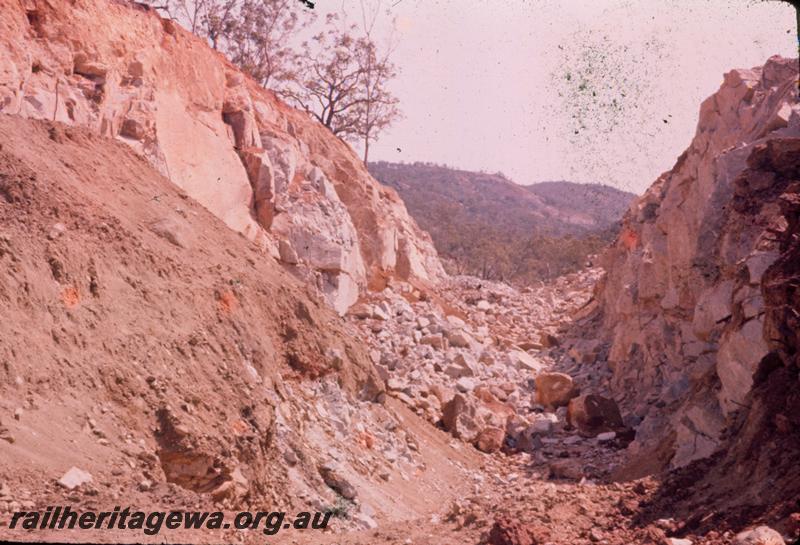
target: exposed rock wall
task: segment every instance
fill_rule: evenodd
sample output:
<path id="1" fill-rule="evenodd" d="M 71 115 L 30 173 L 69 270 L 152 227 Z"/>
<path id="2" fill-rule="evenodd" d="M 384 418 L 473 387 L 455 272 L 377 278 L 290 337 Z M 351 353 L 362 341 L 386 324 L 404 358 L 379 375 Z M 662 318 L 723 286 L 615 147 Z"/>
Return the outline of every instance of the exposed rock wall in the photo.
<path id="1" fill-rule="evenodd" d="M 796 61 L 772 57 L 762 68 L 727 72 L 719 91 L 702 103 L 696 136 L 671 171 L 664 174 L 628 209 L 618 241 L 605 255 L 606 277 L 598 292 L 603 314 L 603 327 L 610 343 L 609 364 L 613 372 L 612 389 L 626 401 L 628 410 L 642 418 L 632 452 L 652 457 L 657 451 L 674 467 L 709 455 L 718 447 L 722 431 L 745 402 L 753 384 L 753 375 L 769 348 L 764 332 L 765 305 L 761 289 L 762 273 L 780 256 L 775 234 L 787 226 L 779 206 L 775 172 L 764 166 L 780 138 L 800 135 L 796 98 Z"/>
<path id="2" fill-rule="evenodd" d="M 369 284 L 380 285 L 387 275 L 424 283 L 436 280 L 443 272 L 429 237 L 416 226 L 395 192 L 375 182 L 353 151 L 306 115 L 283 104 L 274 94 L 259 87 L 201 40 L 142 5 L 122 0 L 79 0 L 71 3 L 54 0 L 0 0 L 0 112 L 90 127 L 105 136 L 119 138 L 141 153 L 160 171 L 232 228 L 261 244 L 316 285 L 339 312 L 343 312 Z"/>

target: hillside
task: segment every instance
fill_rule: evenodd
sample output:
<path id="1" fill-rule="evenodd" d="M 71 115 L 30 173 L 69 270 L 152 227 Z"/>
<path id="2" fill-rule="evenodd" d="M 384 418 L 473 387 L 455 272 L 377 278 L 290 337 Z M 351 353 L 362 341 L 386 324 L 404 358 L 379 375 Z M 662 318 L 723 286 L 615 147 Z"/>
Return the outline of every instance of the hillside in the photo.
<path id="1" fill-rule="evenodd" d="M 368 286 L 380 286 L 389 276 L 422 283 L 434 282 L 443 271 L 430 241 L 411 220 L 398 196 L 372 179 L 353 150 L 304 113 L 287 106 L 174 21 L 161 18 L 155 10 L 137 2 L 93 0 L 64 6 L 41 1 L 0 0 L 0 111 L 4 113 L 86 127 L 106 137 L 118 138 L 148 160 L 155 168 L 230 227 L 262 246 L 268 254 L 292 266 L 294 274 L 319 291 L 342 314 Z"/>
<path id="2" fill-rule="evenodd" d="M 557 276 L 583 267 L 587 258 L 612 240 L 619 221 L 634 195 L 607 186 L 579 184 L 567 182 L 547 182 L 526 186 L 517 185 L 502 175 L 471 172 L 422 163 L 404 164 L 377 162 L 369 164 L 370 173 L 381 182 L 397 190 L 420 227 L 430 233 L 450 272 L 525 283 Z"/>

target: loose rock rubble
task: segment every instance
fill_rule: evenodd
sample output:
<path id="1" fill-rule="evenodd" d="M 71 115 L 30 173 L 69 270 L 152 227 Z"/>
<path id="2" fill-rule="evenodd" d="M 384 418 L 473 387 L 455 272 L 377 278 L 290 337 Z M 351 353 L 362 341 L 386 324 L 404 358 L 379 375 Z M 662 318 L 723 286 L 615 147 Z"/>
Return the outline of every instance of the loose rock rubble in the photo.
<path id="1" fill-rule="evenodd" d="M 387 394 L 400 400 L 419 415 L 483 452 L 527 452 L 555 478 L 578 479 L 611 471 L 616 449 L 625 444 L 624 438 L 629 436 L 614 401 L 601 395 L 599 379 L 580 372 L 582 364 L 592 364 L 601 346 L 578 339 L 559 339 L 560 328 L 591 301 L 591 289 L 602 272 L 597 268 L 560 278 L 551 285 L 520 290 L 505 284 L 486 281 L 471 277 L 453 277 L 434 293 L 403 282 L 392 282 L 382 291 L 363 299 L 347 314 L 371 349 L 370 354 L 387 387 Z M 617 440 L 617 434 L 595 438 L 601 432 L 623 432 Z M 574 377 L 554 369 L 566 369 L 575 373 Z M 598 392 L 577 397 L 580 391 Z"/>

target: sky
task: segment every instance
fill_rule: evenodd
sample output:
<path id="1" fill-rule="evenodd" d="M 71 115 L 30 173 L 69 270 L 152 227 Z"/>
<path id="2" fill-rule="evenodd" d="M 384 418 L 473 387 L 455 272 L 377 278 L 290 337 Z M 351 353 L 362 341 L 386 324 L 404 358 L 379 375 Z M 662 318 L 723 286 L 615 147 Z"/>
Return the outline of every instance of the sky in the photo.
<path id="1" fill-rule="evenodd" d="M 371 148 L 371 160 L 428 161 L 468 170 L 501 171 L 520 185 L 549 180 L 603 183 L 640 194 L 664 171 L 669 170 L 694 135 L 700 102 L 719 88 L 724 71 L 761 65 L 772 54 L 796 57 L 795 15 L 792 7 L 779 2 L 748 0 L 383 0 L 384 15 L 375 38 L 388 41 L 394 18 L 396 48 L 393 59 L 402 72 L 389 87 L 399 99 L 403 115 Z M 317 0 L 317 11 L 346 9 L 349 15 L 361 12 L 357 0 Z"/>

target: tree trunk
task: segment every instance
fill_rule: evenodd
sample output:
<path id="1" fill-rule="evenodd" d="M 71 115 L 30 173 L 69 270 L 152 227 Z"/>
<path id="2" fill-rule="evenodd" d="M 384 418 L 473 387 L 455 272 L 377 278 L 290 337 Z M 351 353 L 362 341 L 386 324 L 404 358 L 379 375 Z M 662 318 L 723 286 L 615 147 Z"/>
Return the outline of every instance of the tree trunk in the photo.
<path id="1" fill-rule="evenodd" d="M 363 161 L 366 168 L 368 162 L 369 146 L 369 137 L 365 137 L 364 142 L 364 150 Z"/>

